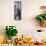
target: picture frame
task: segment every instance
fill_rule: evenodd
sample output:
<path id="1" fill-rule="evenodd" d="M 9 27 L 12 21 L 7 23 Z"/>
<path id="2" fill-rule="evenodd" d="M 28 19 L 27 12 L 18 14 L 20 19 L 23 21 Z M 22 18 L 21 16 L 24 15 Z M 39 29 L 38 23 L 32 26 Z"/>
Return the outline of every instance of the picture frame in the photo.
<path id="1" fill-rule="evenodd" d="M 21 20 L 21 1 L 14 1 L 14 20 Z"/>

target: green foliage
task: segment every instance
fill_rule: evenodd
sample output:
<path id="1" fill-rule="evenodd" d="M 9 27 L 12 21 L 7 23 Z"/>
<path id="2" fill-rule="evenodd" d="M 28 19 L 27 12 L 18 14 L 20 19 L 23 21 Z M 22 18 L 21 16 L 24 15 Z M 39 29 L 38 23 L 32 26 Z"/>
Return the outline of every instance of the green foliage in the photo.
<path id="1" fill-rule="evenodd" d="M 18 32 L 15 26 L 6 26 L 6 30 L 5 28 L 6 32 L 5 31 L 6 37 L 7 35 L 10 39 L 12 36 L 16 36 Z"/>
<path id="2" fill-rule="evenodd" d="M 41 16 L 37 16 L 36 19 L 39 19 L 37 20 L 42 21 L 43 19 L 43 17 Z"/>
<path id="3" fill-rule="evenodd" d="M 40 21 L 44 21 L 42 20 L 46 19 L 46 15 L 45 14 L 41 14 L 41 15 L 36 16 L 36 19 Z"/>
<path id="4" fill-rule="evenodd" d="M 45 18 L 46 20 L 46 15 L 44 16 Z"/>

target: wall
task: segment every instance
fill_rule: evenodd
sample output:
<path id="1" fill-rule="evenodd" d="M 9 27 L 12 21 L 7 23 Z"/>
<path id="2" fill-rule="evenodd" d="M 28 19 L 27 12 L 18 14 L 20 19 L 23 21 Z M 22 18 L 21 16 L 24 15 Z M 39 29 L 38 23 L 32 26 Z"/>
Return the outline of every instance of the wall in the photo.
<path id="1" fill-rule="evenodd" d="M 41 11 L 39 7 L 42 5 L 46 5 L 46 0 L 22 0 L 22 19 L 23 20 L 19 21 L 14 20 L 14 0 L 0 0 L 0 35 L 4 34 L 4 29 L 6 25 L 15 25 L 17 27 L 18 31 L 19 31 L 18 36 L 21 36 L 23 34 L 25 36 L 31 36 L 32 31 L 33 32 L 36 32 L 36 29 L 44 29 L 44 28 L 39 27 L 38 23 L 36 22 L 35 17 L 36 15 L 41 13 Z M 45 30 L 46 30 L 46 29 L 45 29 Z"/>

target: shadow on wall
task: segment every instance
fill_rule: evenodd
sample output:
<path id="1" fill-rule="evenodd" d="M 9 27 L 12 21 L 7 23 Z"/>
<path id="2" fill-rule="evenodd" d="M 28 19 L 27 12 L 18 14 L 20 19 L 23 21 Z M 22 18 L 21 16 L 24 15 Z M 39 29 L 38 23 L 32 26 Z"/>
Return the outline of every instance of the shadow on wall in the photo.
<path id="1" fill-rule="evenodd" d="M 39 21 L 37 21 L 35 17 L 31 17 L 33 18 L 30 18 L 30 21 L 31 25 L 38 27 L 40 26 Z"/>
<path id="2" fill-rule="evenodd" d="M 3 27 L 5 26 L 0 25 L 0 35 L 4 35 L 5 28 Z"/>

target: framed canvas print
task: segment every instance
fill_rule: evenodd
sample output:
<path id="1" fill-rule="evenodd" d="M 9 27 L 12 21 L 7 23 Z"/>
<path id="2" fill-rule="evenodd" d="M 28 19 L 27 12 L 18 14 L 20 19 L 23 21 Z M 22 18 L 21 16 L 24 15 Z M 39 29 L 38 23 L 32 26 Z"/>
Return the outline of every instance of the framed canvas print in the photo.
<path id="1" fill-rule="evenodd" d="M 14 1 L 14 20 L 21 20 L 21 1 Z"/>

